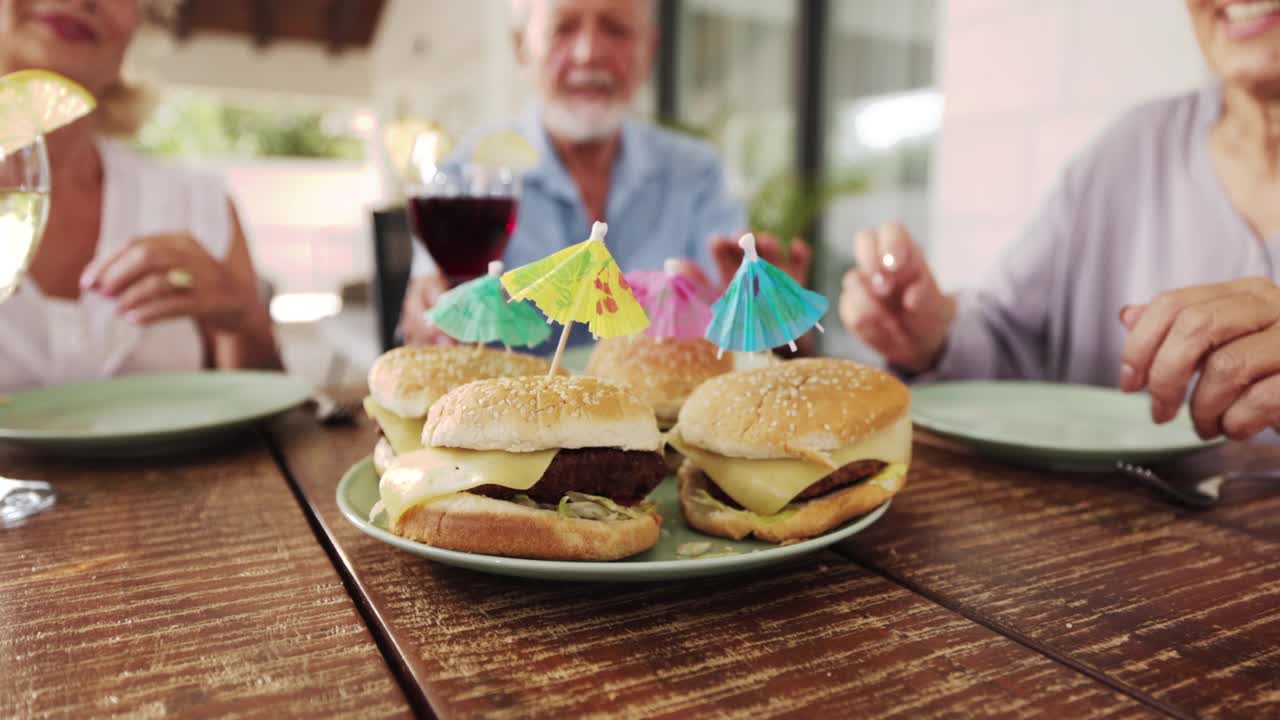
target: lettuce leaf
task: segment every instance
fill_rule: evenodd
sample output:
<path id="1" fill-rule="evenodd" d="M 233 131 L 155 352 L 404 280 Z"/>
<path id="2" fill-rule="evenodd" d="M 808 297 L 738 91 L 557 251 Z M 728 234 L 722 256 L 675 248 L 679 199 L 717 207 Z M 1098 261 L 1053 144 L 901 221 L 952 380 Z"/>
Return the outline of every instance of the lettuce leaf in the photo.
<path id="1" fill-rule="evenodd" d="M 639 518 L 649 514 L 654 508 L 653 503 L 645 502 L 630 507 L 621 505 L 608 498 L 569 490 L 560 500 L 557 510 L 561 516 L 566 518 L 605 521 L 623 521 Z"/>

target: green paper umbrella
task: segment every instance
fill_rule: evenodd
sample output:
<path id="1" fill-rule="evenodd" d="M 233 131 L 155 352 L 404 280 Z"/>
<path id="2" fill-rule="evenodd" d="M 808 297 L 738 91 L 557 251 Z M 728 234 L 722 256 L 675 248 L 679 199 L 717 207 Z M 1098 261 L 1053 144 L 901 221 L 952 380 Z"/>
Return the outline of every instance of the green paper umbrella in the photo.
<path id="1" fill-rule="evenodd" d="M 490 262 L 488 274 L 457 286 L 442 295 L 434 307 L 426 313 L 428 321 L 456 340 L 466 343 L 481 343 L 500 342 L 507 346 L 522 346 L 531 347 L 541 344 L 550 336 L 551 330 L 546 321 L 532 305 L 526 302 L 507 302 L 499 279 L 504 265 L 499 261 Z"/>

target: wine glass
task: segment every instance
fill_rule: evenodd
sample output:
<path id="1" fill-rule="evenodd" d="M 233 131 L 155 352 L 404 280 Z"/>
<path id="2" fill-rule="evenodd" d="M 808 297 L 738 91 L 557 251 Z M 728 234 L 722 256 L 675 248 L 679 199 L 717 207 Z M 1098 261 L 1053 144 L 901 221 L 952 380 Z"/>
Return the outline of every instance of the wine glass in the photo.
<path id="1" fill-rule="evenodd" d="M 41 240 L 48 215 L 50 188 L 50 170 L 43 136 L 37 135 L 34 139 L 6 137 L 0 129 L 0 302 L 7 300 L 21 282 Z M 0 476 L 0 528 L 18 525 L 31 516 L 51 508 L 56 502 L 56 492 L 45 482 L 15 480 Z"/>
<path id="2" fill-rule="evenodd" d="M 516 223 L 520 188 L 519 178 L 511 168 L 489 163 L 442 163 L 438 154 L 439 138 L 433 133 L 420 135 L 414 144 L 412 162 L 418 180 L 408 188 L 408 213 L 413 236 L 423 245 L 451 286 L 486 274 L 490 262 L 502 259 Z"/>
<path id="3" fill-rule="evenodd" d="M 48 214 L 50 187 L 50 170 L 43 137 L 38 135 L 34 140 L 21 145 L 19 140 L 7 141 L 0 134 L 0 302 L 6 300 L 18 286 L 35 254 L 41 239 Z"/>

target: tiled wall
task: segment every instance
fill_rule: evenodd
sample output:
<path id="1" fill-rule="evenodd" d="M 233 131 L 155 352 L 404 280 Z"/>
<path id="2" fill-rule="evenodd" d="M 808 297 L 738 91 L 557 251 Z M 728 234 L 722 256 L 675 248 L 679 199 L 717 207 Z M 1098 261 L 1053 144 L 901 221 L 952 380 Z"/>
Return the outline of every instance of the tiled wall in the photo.
<path id="1" fill-rule="evenodd" d="M 1143 100 L 1182 91 L 1204 83 L 1208 75 L 1193 36 L 1184 3 L 1176 0 L 947 0 L 941 21 L 938 75 L 946 100 L 945 118 L 933 174 L 930 254 L 946 288 L 975 284 L 1006 243 L 1014 240 L 1054 181 L 1062 165 L 1117 114 Z"/>

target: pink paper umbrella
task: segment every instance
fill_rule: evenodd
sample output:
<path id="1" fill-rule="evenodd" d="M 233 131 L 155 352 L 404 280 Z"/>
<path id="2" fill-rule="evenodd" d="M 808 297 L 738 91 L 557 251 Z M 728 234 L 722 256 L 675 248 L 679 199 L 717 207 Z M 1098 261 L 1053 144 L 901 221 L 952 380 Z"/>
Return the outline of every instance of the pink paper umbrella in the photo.
<path id="1" fill-rule="evenodd" d="M 637 300 L 645 310 L 650 319 L 650 324 L 645 333 L 659 339 L 690 339 L 703 337 L 712 317 L 711 304 L 714 300 L 714 294 L 712 290 L 696 280 L 679 273 L 679 262 L 669 258 L 664 265 L 664 271 L 635 271 L 627 273 L 625 277 Z"/>

